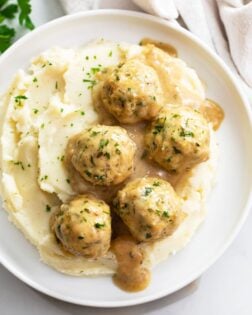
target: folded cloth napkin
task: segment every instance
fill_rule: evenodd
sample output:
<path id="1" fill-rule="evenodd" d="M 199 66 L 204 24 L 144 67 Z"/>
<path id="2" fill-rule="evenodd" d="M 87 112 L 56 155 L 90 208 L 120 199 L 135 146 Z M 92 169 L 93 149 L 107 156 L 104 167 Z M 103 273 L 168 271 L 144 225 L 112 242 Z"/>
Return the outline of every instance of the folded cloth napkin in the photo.
<path id="1" fill-rule="evenodd" d="M 238 77 L 242 87 L 247 95 L 252 104 L 252 0 L 195 0 L 191 1 L 185 0 L 93 0 L 60 0 L 67 14 L 69 14 L 84 10 L 103 8 L 115 8 L 137 10 L 138 8 L 133 5 L 132 1 L 143 10 L 151 14 L 156 15 L 169 20 L 177 21 L 197 36 L 216 52 L 226 63 L 229 67 Z"/>

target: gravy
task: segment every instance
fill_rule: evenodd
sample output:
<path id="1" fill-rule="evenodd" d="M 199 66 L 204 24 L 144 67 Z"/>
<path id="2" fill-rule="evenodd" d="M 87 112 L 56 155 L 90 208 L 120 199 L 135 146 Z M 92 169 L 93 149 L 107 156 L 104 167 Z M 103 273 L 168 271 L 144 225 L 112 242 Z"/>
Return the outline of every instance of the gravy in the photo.
<path id="1" fill-rule="evenodd" d="M 175 49 L 172 45 L 159 41 L 148 38 L 143 38 L 140 42 L 139 44 L 142 46 L 146 45 L 151 44 L 164 51 L 170 55 L 174 57 L 177 57 L 178 55 L 176 48 Z"/>
<path id="2" fill-rule="evenodd" d="M 224 118 L 224 112 L 222 108 L 217 103 L 212 100 L 208 99 L 206 99 L 201 105 L 199 109 L 199 110 L 202 114 L 208 121 L 212 123 L 213 128 L 215 131 L 218 130 Z"/>
<path id="3" fill-rule="evenodd" d="M 112 241 L 112 250 L 116 256 L 118 264 L 118 268 L 116 273 L 113 278 L 115 284 L 125 291 L 131 292 L 135 292 L 143 290 L 148 286 L 151 278 L 151 273 L 147 268 L 143 266 L 144 255 L 140 247 L 132 237 L 124 235 L 124 236 L 119 237 Z"/>

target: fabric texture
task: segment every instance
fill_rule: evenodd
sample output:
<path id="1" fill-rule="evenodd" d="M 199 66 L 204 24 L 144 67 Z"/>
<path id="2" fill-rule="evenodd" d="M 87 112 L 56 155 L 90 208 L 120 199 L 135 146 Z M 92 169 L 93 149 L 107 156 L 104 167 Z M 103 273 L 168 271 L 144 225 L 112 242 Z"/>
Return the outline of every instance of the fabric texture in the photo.
<path id="1" fill-rule="evenodd" d="M 93 0 L 60 0 L 67 14 L 71 14 L 83 10 L 87 10 L 103 8 L 116 8 L 123 9 L 138 10 L 137 6 L 146 12 L 170 20 L 177 21 L 202 40 L 220 56 L 237 76 L 243 89 L 252 104 L 252 0 L 195 0 L 191 1 L 185 0 Z"/>

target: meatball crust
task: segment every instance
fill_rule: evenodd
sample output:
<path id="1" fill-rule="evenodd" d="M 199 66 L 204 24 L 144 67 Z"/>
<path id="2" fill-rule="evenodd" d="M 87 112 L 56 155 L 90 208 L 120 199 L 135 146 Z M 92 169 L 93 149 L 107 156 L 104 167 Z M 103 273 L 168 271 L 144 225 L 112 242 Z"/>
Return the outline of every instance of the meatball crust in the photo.
<path id="1" fill-rule="evenodd" d="M 171 185 L 167 182 L 161 179 L 152 177 L 145 177 L 136 179 L 128 183 L 123 189 L 119 191 L 113 203 L 115 212 L 118 214 L 129 229 L 134 238 L 139 241 L 151 241 L 160 239 L 172 234 L 185 217 L 185 215 L 181 210 L 181 203 L 179 198 Z"/>
<path id="2" fill-rule="evenodd" d="M 145 136 L 145 143 L 148 154 L 148 156 L 159 164 L 170 173 L 181 173 L 191 168 L 197 164 L 206 161 L 209 157 L 210 130 L 207 122 L 201 114 L 196 110 L 189 107 L 174 107 L 170 106 L 162 109 L 157 117 L 151 124 Z"/>
<path id="3" fill-rule="evenodd" d="M 154 119 L 160 109 L 160 105 L 162 101 L 162 91 L 159 79 L 154 69 L 140 61 L 132 59 L 123 64 L 112 69 L 107 76 L 102 87 L 100 96 L 103 104 L 107 111 L 111 113 L 119 122 L 130 124 L 146 120 Z"/>
<path id="4" fill-rule="evenodd" d="M 71 155 L 72 153 L 71 160 L 73 166 L 85 180 L 95 185 L 105 185 L 105 186 L 118 184 L 124 181 L 129 176 L 132 174 L 134 166 L 134 158 L 136 150 L 136 144 L 129 137 L 125 129 L 115 126 L 97 125 L 86 130 L 70 139 Z"/>
<path id="5" fill-rule="evenodd" d="M 52 229 L 58 239 L 66 250 L 75 255 L 79 255 L 88 258 L 97 258 L 106 254 L 110 246 L 111 234 L 111 225 L 110 208 L 104 201 L 96 199 L 94 197 L 86 195 L 81 195 L 76 197 L 67 204 L 63 204 L 55 215 L 53 219 Z"/>

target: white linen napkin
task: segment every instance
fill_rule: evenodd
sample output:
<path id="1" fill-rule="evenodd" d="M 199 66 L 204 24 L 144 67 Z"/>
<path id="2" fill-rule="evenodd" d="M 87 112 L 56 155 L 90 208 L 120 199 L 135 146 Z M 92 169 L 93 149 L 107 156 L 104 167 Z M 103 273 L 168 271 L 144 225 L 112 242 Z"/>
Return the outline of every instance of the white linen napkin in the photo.
<path id="1" fill-rule="evenodd" d="M 78 12 L 82 10 L 86 10 L 102 8 L 117 8 L 122 9 L 139 10 L 132 2 L 132 1 L 143 10 L 151 14 L 156 15 L 169 20 L 176 20 L 197 36 L 216 52 L 227 64 L 240 80 L 241 85 L 252 104 L 252 0 L 195 0 L 191 1 L 185 0 L 93 0 L 60 0 L 67 14 Z"/>

